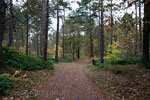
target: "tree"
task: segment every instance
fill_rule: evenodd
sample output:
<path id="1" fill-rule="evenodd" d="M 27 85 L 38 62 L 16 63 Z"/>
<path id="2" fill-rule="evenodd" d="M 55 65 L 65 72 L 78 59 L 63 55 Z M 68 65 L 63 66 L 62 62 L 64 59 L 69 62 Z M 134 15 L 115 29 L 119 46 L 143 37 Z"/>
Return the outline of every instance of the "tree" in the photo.
<path id="1" fill-rule="evenodd" d="M 14 24 L 14 20 L 13 7 L 13 0 L 10 0 L 10 10 L 9 8 L 10 12 L 10 16 L 9 29 L 9 34 L 8 39 L 9 37 L 8 41 L 8 45 L 9 47 L 13 45 L 13 34 L 14 30 L 13 32 Z"/>
<path id="2" fill-rule="evenodd" d="M 149 60 L 149 39 L 150 29 L 149 31 L 150 27 L 150 1 L 148 0 L 144 0 L 144 20 L 143 24 L 144 22 L 143 36 L 143 55 L 142 60 L 143 64 L 144 62 L 148 62 Z"/>
<path id="3" fill-rule="evenodd" d="M 55 61 L 58 61 L 58 51 L 59 39 L 59 9 L 57 9 L 57 26 L 56 39 L 56 48 L 55 57 Z"/>
<path id="4" fill-rule="evenodd" d="M 26 55 L 30 54 L 29 53 L 29 49 L 28 51 L 29 47 L 29 14 L 28 16 L 29 12 L 28 9 L 29 11 L 29 1 L 27 0 L 27 6 L 26 19 Z"/>
<path id="5" fill-rule="evenodd" d="M 137 50 L 138 42 L 138 26 L 137 28 L 138 24 L 137 20 L 138 22 L 137 15 L 137 3 L 135 3 L 135 8 L 136 14 L 136 18 L 135 25 L 136 23 L 136 28 L 135 41 L 135 56 L 137 54 Z"/>
<path id="6" fill-rule="evenodd" d="M 140 40 L 140 53 L 142 53 L 142 29 L 141 16 L 141 0 L 139 0 L 139 28 Z"/>
<path id="7" fill-rule="evenodd" d="M 45 36 L 44 49 L 44 60 L 47 61 L 47 55 L 48 41 L 48 33 L 49 19 L 49 0 L 47 0 L 46 13 L 46 29 Z"/>
<path id="8" fill-rule="evenodd" d="M 2 42 L 4 30 L 5 28 L 4 29 L 5 22 L 4 21 L 6 10 L 6 6 L 4 0 L 0 0 L 0 68 L 5 68 L 4 61 L 3 60 L 2 47 Z"/>
<path id="9" fill-rule="evenodd" d="M 101 26 L 100 39 L 100 62 L 103 63 L 104 63 L 104 16 L 103 15 L 104 13 L 103 0 L 101 0 Z"/>
<path id="10" fill-rule="evenodd" d="M 111 8 L 111 12 L 110 10 L 111 14 L 111 38 L 110 43 L 112 46 L 113 42 L 113 14 L 112 10 L 114 9 L 112 9 L 113 3 L 112 5 L 112 0 L 111 1 L 111 6 L 110 4 Z"/>

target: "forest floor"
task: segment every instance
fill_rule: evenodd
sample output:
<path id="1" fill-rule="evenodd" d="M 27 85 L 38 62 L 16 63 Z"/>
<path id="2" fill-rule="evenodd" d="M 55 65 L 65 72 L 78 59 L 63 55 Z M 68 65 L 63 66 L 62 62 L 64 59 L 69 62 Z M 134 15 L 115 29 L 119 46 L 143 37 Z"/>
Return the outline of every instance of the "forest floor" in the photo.
<path id="1" fill-rule="evenodd" d="M 148 69 L 146 69 L 140 65 L 110 65 L 94 66 L 92 64 L 88 64 L 87 68 L 86 66 L 86 71 L 88 76 L 99 88 L 101 92 L 104 96 L 105 97 L 107 97 L 108 98 L 104 100 L 150 100 L 150 70 Z"/>
<path id="2" fill-rule="evenodd" d="M 9 96 L 3 98 L 2 100 L 104 100 L 103 97 L 100 92 L 98 87 L 96 86 L 94 82 L 91 82 L 87 76 L 87 75 L 84 70 L 84 67 L 88 65 L 86 64 L 90 61 L 87 59 L 86 60 L 82 60 L 73 62 L 65 63 L 60 63 L 53 65 L 55 66 L 55 70 L 54 71 L 48 70 L 35 71 L 27 72 L 29 71 L 24 72 L 19 76 L 22 77 L 22 78 L 11 92 L 9 95 Z"/>
<path id="3" fill-rule="evenodd" d="M 20 79 L 14 89 L 10 92 L 9 96 L 5 96 L 2 100 L 150 100 L 150 70 L 138 67 L 137 65 L 112 65 L 97 67 L 90 64 L 88 59 L 84 60 L 76 61 L 75 62 L 63 63 L 54 64 L 55 71 L 49 70 L 31 71 L 27 71 L 21 72 L 20 76 Z"/>
<path id="4" fill-rule="evenodd" d="M 95 84 L 88 79 L 84 70 L 84 67 L 88 65 L 86 64 L 90 61 L 86 59 L 86 60 L 77 61 L 75 62 L 69 63 L 66 67 L 62 68 L 55 72 L 54 77 L 48 81 L 47 82 L 40 90 L 40 95 L 38 96 L 38 100 L 103 100 L 99 90 Z"/>

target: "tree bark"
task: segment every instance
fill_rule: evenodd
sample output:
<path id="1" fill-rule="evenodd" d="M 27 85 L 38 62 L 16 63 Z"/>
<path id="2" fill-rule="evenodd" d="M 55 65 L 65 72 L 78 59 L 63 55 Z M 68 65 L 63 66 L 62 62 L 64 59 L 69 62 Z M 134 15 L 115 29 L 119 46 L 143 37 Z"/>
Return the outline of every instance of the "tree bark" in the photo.
<path id="1" fill-rule="evenodd" d="M 135 6 L 136 16 L 136 23 L 135 21 L 136 25 L 136 29 L 135 40 L 135 56 L 137 54 L 137 50 L 138 42 L 138 32 L 137 25 L 138 27 L 137 22 L 138 24 L 137 20 L 138 22 L 137 17 L 137 4 L 135 2 Z"/>
<path id="2" fill-rule="evenodd" d="M 46 13 L 46 26 L 45 31 L 46 29 L 45 33 L 45 37 L 44 50 L 44 61 L 47 61 L 47 55 L 48 41 L 48 31 L 49 17 L 49 0 L 47 0 L 47 4 Z"/>
<path id="3" fill-rule="evenodd" d="M 64 15 L 63 28 L 63 58 L 65 58 L 65 51 L 64 53 L 65 46 L 64 41 L 65 43 L 64 36 L 65 24 L 64 26 L 65 18 L 65 9 L 64 11 Z"/>
<path id="4" fill-rule="evenodd" d="M 111 37 L 110 42 L 112 46 L 113 42 L 113 20 L 112 9 L 113 11 L 112 6 L 112 0 L 111 1 Z"/>
<path id="5" fill-rule="evenodd" d="M 21 29 L 22 33 L 21 35 L 23 36 L 21 36 L 22 40 L 22 46 L 23 48 L 25 43 L 24 40 L 24 29 Z"/>
<path id="6" fill-rule="evenodd" d="M 5 28 L 4 29 L 5 25 L 4 19 L 5 17 L 6 9 L 4 0 L 0 0 L 0 68 L 4 68 L 2 69 L 6 68 L 3 60 L 2 46 L 2 42 L 4 30 Z"/>
<path id="7" fill-rule="evenodd" d="M 14 31 L 13 26 L 14 20 L 13 16 L 14 18 L 13 11 L 13 0 L 10 0 L 10 10 L 9 8 L 10 12 L 10 16 L 9 29 L 8 41 L 8 45 L 10 48 L 13 44 L 13 33 Z"/>
<path id="8" fill-rule="evenodd" d="M 139 0 L 139 28 L 140 40 L 140 51 L 142 54 L 142 48 L 143 50 L 142 45 L 142 29 L 141 16 L 141 0 Z"/>
<path id="9" fill-rule="evenodd" d="M 36 41 L 37 43 L 37 47 L 36 48 L 37 52 L 37 56 L 39 56 L 39 34 L 37 33 Z M 37 30 L 37 32 L 38 32 L 38 31 Z"/>
<path id="10" fill-rule="evenodd" d="M 27 13 L 26 18 L 26 25 L 27 23 L 26 30 L 26 55 L 30 54 L 29 53 L 29 49 L 28 51 L 29 45 L 29 17 Z"/>
<path id="11" fill-rule="evenodd" d="M 100 39 L 100 62 L 103 63 L 104 63 L 104 18 L 103 14 L 104 10 L 103 4 L 103 0 L 101 0 L 101 26 Z"/>
<path id="12" fill-rule="evenodd" d="M 142 62 L 145 63 L 143 62 L 148 62 L 149 60 L 149 39 L 150 29 L 149 31 L 150 27 L 150 1 L 146 0 L 144 0 L 144 22 L 143 37 L 143 51 Z"/>
<path id="13" fill-rule="evenodd" d="M 92 30 L 91 25 L 92 27 L 91 20 L 92 20 L 91 17 L 91 8 L 89 3 L 90 16 L 90 20 L 89 24 L 90 22 L 89 28 L 90 38 L 89 36 L 90 42 L 90 56 L 91 58 L 94 57 L 93 48 L 93 41 Z"/>
<path id="14" fill-rule="evenodd" d="M 56 39 L 56 50 L 55 57 L 55 61 L 58 61 L 58 51 L 59 39 L 59 10 L 57 10 L 57 26 Z"/>

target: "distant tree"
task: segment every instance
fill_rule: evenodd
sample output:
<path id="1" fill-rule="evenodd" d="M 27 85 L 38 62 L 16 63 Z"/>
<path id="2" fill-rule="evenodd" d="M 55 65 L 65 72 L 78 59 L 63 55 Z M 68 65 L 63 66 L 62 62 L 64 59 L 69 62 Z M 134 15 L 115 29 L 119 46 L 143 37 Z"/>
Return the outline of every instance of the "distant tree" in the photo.
<path id="1" fill-rule="evenodd" d="M 142 29 L 141 16 L 141 0 L 139 0 L 139 29 L 140 41 L 140 53 L 142 53 L 142 47 L 143 49 L 142 44 Z"/>
<path id="2" fill-rule="evenodd" d="M 0 68 L 5 68 L 4 61 L 3 60 L 2 47 L 2 42 L 4 30 L 5 28 L 4 29 L 5 24 L 4 20 L 6 11 L 6 6 L 4 0 L 0 0 Z"/>
<path id="3" fill-rule="evenodd" d="M 14 19 L 13 6 L 13 0 L 10 0 L 10 8 L 9 6 L 10 15 L 9 28 L 8 42 L 8 45 L 9 47 L 13 45 L 13 36 L 14 28 L 13 30 L 14 26 Z"/>
<path id="4" fill-rule="evenodd" d="M 100 39 L 100 62 L 103 63 L 104 63 L 104 11 L 103 0 L 101 0 L 101 26 Z"/>
<path id="5" fill-rule="evenodd" d="M 136 15 L 136 21 L 135 19 L 136 28 L 135 41 L 135 56 L 137 54 L 137 50 L 138 42 L 138 24 L 137 11 L 137 3 L 135 3 L 135 7 Z"/>
<path id="6" fill-rule="evenodd" d="M 143 55 L 142 59 L 143 63 L 146 62 L 150 61 L 149 60 L 149 41 L 150 27 L 150 1 L 148 0 L 144 0 L 144 21 L 143 36 Z"/>
<path id="7" fill-rule="evenodd" d="M 29 0 L 25 1 L 27 2 L 27 6 L 26 15 L 26 55 L 30 54 L 29 53 Z"/>

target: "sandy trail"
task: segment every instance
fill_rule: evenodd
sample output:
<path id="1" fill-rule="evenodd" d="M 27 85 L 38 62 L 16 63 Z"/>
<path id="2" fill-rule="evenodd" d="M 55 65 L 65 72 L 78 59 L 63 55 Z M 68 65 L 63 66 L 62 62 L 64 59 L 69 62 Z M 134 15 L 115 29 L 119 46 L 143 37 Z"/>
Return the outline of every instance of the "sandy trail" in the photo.
<path id="1" fill-rule="evenodd" d="M 48 80 L 46 84 L 44 84 L 44 86 L 39 90 L 41 91 L 38 97 L 38 100 L 104 100 L 100 97 L 102 97 L 97 86 L 87 78 L 86 74 L 83 69 L 89 61 L 90 60 L 86 60 L 88 59 L 80 61 L 70 63 L 69 65 L 57 71 L 52 79 Z"/>

